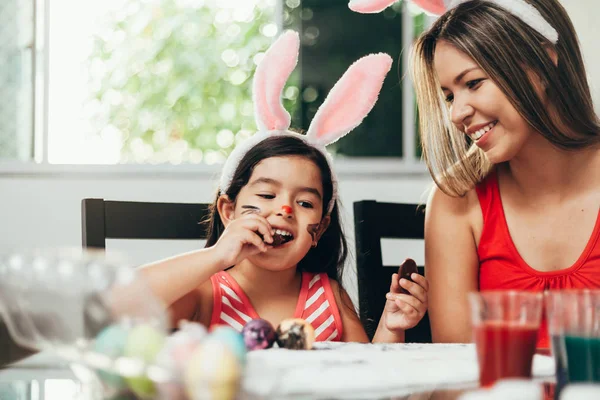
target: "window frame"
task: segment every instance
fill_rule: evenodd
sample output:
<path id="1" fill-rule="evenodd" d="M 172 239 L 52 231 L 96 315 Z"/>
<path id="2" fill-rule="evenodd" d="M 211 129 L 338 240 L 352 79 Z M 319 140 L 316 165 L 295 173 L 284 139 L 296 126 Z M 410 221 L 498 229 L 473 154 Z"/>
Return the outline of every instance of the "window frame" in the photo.
<path id="1" fill-rule="evenodd" d="M 31 159 L 26 161 L 12 160 L 0 160 L 0 177 L 21 176 L 57 176 L 68 177 L 84 175 L 119 177 L 129 178 L 133 177 L 182 176 L 188 175 L 213 177 L 221 170 L 221 165 L 193 164 L 162 164 L 158 165 L 144 164 L 52 164 L 48 162 L 48 102 L 49 72 L 49 56 L 51 49 L 49 45 L 50 30 L 49 25 L 49 0 L 32 0 L 34 9 L 34 54 L 32 55 L 34 87 L 33 100 L 33 153 Z M 402 113 L 413 117 L 403 119 L 402 133 L 403 153 L 401 158 L 379 157 L 341 157 L 334 160 L 338 176 L 390 177 L 416 176 L 421 177 L 429 175 L 424 162 L 415 154 L 416 146 L 414 91 L 411 75 L 407 73 L 403 76 L 402 95 Z M 407 72 L 414 31 L 414 19 L 407 1 L 402 1 L 402 48 L 406 50 L 401 54 L 403 70 Z M 282 0 L 278 0 L 276 6 L 279 11 L 283 10 Z M 277 20 L 278 25 L 282 27 L 282 19 Z M 278 12 L 279 18 L 283 12 Z"/>

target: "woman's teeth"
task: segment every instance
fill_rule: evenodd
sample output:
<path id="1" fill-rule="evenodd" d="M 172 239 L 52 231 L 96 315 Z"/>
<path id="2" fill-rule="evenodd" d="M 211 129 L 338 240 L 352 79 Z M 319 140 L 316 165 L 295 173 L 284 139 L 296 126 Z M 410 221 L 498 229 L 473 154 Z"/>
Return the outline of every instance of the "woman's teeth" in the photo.
<path id="1" fill-rule="evenodd" d="M 494 121 L 482 128 L 473 133 L 470 134 L 471 139 L 476 140 L 480 139 L 483 135 L 494 127 L 497 123 L 497 121 Z"/>

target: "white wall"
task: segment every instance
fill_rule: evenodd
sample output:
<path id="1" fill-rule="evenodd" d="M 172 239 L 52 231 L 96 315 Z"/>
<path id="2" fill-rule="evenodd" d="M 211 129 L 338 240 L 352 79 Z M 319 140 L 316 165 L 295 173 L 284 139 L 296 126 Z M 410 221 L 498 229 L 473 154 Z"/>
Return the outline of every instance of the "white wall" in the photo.
<path id="1" fill-rule="evenodd" d="M 582 51 L 586 66 L 593 97 L 597 112 L 600 113 L 600 53 L 598 43 L 600 36 L 600 25 L 597 20 L 600 16 L 600 11 L 597 0 L 561 0 L 561 2 L 569 14 L 578 34 Z"/>

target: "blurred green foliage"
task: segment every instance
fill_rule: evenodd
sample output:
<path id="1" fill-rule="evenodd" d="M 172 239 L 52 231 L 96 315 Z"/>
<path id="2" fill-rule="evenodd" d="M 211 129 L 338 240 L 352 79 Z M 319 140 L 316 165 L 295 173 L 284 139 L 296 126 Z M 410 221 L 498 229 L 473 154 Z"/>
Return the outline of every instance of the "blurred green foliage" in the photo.
<path id="1" fill-rule="evenodd" d="M 278 33 L 275 23 L 275 6 L 267 0 L 210 0 L 202 1 L 180 0 L 128 0 L 117 14 L 111 16 L 105 32 L 95 38 L 94 49 L 89 59 L 94 102 L 98 110 L 96 122 L 99 131 L 108 126 L 118 131 L 122 140 L 122 161 L 151 163 L 168 162 L 218 162 L 225 158 L 237 141 L 253 133 L 255 129 L 251 91 L 252 78 L 258 61 Z M 295 73 L 284 91 L 284 104 L 290 112 L 295 107 L 299 74 Z"/>

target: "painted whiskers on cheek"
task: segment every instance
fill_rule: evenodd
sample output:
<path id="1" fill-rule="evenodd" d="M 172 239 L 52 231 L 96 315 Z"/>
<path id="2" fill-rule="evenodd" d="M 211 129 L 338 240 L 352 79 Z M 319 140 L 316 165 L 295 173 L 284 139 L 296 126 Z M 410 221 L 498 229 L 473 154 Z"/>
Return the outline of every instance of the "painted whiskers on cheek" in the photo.
<path id="1" fill-rule="evenodd" d="M 254 214 L 258 214 L 261 212 L 260 208 L 252 205 L 242 205 L 241 208 L 245 211 L 242 211 L 241 215 Z"/>

